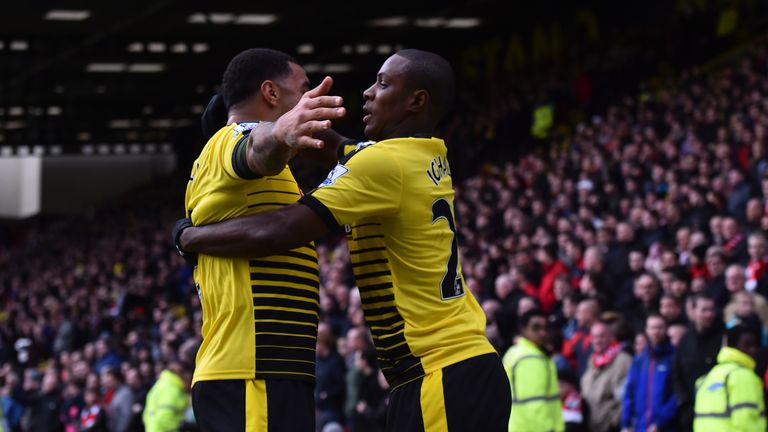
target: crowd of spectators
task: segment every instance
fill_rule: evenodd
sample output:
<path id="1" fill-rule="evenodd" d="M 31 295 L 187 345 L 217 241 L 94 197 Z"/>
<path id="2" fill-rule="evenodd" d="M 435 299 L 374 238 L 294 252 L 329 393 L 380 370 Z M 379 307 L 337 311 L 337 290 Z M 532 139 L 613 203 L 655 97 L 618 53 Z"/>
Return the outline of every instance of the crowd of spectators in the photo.
<path id="1" fill-rule="evenodd" d="M 86 217 L 42 218 L 14 232 L 6 230 L 3 241 L 17 246 L 0 248 L 0 379 L 3 421 L 8 431 L 118 431 L 143 430 L 142 414 L 149 390 L 163 371 L 171 371 L 188 384 L 200 335 L 201 313 L 190 277 L 191 272 L 169 246 L 167 228 L 175 221 L 179 208 L 166 205 L 170 191 L 179 194 L 178 187 L 152 185 Z"/>
<path id="2" fill-rule="evenodd" d="M 761 42 L 735 64 L 708 73 L 693 67 L 656 91 L 627 97 L 579 125 L 575 133 L 513 161 L 500 160 L 455 183 L 455 211 L 460 235 L 461 267 L 468 287 L 487 315 L 487 335 L 501 355 L 513 344 L 518 333 L 516 318 L 534 307 L 545 311 L 551 328 L 552 350 L 573 430 L 615 430 L 627 426 L 639 404 L 632 399 L 641 372 L 630 366 L 651 351 L 669 357 L 670 374 L 656 377 L 676 398 L 672 406 L 664 397 L 643 399 L 642 403 L 665 404 L 665 422 L 692 417 L 694 380 L 713 366 L 724 328 L 740 322 L 759 327 L 768 343 L 768 176 L 768 70 L 766 44 Z M 4 423 L 12 431 L 142 431 L 147 393 L 164 371 L 171 371 L 188 384 L 200 338 L 201 312 L 189 266 L 175 253 L 169 240 L 170 227 L 181 214 L 183 178 L 169 178 L 164 185 L 145 188 L 85 217 L 37 219 L 20 234 L 5 230 L 0 237 L 10 247 L 0 247 L 0 395 Z M 317 246 L 321 272 L 321 322 L 318 332 L 316 404 L 321 430 L 383 431 L 388 388 L 379 371 L 342 238 L 330 237 Z M 765 371 L 765 348 L 757 360 L 760 375 Z M 185 427 L 193 428 L 193 418 L 187 406 Z M 609 377 L 595 369 L 613 368 Z"/>
<path id="3" fill-rule="evenodd" d="M 456 212 L 462 238 L 462 267 L 467 283 L 487 313 L 489 336 L 502 353 L 512 344 L 517 333 L 515 318 L 534 307 L 544 310 L 561 334 L 559 373 L 577 387 L 581 384 L 584 406 L 603 426 L 586 421 L 590 430 L 612 430 L 623 425 L 619 415 L 622 402 L 628 407 L 624 390 L 630 363 L 620 355 L 603 356 L 614 343 L 627 354 L 642 356 L 647 343 L 646 320 L 658 315 L 676 351 L 666 386 L 677 396 L 675 409 L 664 417 L 666 422 L 692 422 L 695 380 L 714 366 L 725 326 L 743 323 L 755 326 L 765 335 L 768 286 L 766 230 L 768 226 L 768 157 L 765 139 L 768 122 L 766 47 L 762 42 L 734 64 L 707 74 L 694 67 L 657 91 L 626 98 L 578 126 L 577 131 L 563 141 L 531 153 L 516 162 L 491 165 L 457 185 Z M 614 382 L 596 382 L 590 373 L 599 359 L 623 363 Z M 759 375 L 765 371 L 765 349 L 757 356 Z"/>

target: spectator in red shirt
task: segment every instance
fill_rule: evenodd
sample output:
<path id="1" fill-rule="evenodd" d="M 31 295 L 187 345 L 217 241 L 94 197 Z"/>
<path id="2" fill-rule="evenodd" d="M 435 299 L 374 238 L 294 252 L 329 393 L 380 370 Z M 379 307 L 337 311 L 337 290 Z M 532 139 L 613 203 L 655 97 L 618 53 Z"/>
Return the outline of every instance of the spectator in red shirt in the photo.
<path id="1" fill-rule="evenodd" d="M 545 313 L 551 312 L 556 300 L 554 290 L 554 282 L 557 277 L 562 274 L 567 274 L 568 270 L 564 263 L 557 258 L 557 252 L 555 243 L 549 243 L 538 248 L 536 254 L 536 258 L 541 266 L 542 274 L 537 293 L 538 298 Z"/>
<path id="2" fill-rule="evenodd" d="M 757 291 L 764 295 L 768 289 L 768 283 L 765 279 L 768 266 L 768 245 L 766 241 L 765 235 L 758 231 L 749 235 L 748 240 L 748 252 L 750 259 L 746 269 L 746 283 L 745 288 L 749 291 Z"/>
<path id="3" fill-rule="evenodd" d="M 578 305 L 576 311 L 576 315 L 577 327 L 573 335 L 564 342 L 562 350 L 562 354 L 569 362 L 573 370 L 577 371 L 578 377 L 580 377 L 586 369 L 588 359 L 591 354 L 591 342 L 590 329 L 598 320 L 600 312 L 599 305 L 596 299 L 589 298 L 581 301 Z"/>

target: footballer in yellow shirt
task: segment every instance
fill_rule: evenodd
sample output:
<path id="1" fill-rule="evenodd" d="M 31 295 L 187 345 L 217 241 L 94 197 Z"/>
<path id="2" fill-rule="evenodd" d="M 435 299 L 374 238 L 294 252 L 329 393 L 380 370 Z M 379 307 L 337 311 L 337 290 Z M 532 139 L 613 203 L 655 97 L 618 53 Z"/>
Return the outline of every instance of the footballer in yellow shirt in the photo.
<path id="1" fill-rule="evenodd" d="M 374 141 L 357 143 L 341 160 L 320 186 L 300 199 L 299 203 L 271 212 L 238 218 L 219 224 L 185 229 L 180 236 L 180 248 L 185 251 L 227 256 L 275 254 L 320 237 L 332 229 L 346 227 L 352 265 L 360 291 L 366 322 L 371 330 L 382 370 L 393 389 L 388 410 L 387 431 L 506 431 L 511 401 L 508 381 L 499 358 L 485 336 L 485 317 L 474 296 L 467 291 L 461 271 L 453 207 L 454 196 L 445 143 L 431 134 L 445 114 L 453 97 L 453 74 L 449 63 L 436 54 L 412 49 L 397 52 L 383 63 L 375 83 L 364 92 L 365 136 Z"/>

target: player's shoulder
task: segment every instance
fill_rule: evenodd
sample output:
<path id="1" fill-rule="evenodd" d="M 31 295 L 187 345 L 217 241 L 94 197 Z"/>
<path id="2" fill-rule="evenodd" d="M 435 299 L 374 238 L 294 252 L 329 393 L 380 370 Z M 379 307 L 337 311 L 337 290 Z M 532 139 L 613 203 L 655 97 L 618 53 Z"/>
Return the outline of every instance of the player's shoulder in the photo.
<path id="1" fill-rule="evenodd" d="M 340 164 L 345 164 L 354 157 L 359 154 L 364 150 L 369 148 L 375 145 L 377 141 L 370 141 L 348 140 L 343 142 L 339 149 L 343 152 L 339 159 Z"/>

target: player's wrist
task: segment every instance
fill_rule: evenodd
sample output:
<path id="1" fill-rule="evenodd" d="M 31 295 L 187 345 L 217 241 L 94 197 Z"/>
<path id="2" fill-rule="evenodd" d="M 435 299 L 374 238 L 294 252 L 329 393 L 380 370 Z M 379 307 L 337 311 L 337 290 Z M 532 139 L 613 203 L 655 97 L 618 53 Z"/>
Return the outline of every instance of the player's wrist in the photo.
<path id="1" fill-rule="evenodd" d="M 188 260 L 195 260 L 196 257 L 195 254 L 185 249 L 185 244 L 183 236 L 184 232 L 189 228 L 192 228 L 193 226 L 191 219 L 187 218 L 177 220 L 173 230 L 172 237 L 175 247 L 180 256 Z"/>

